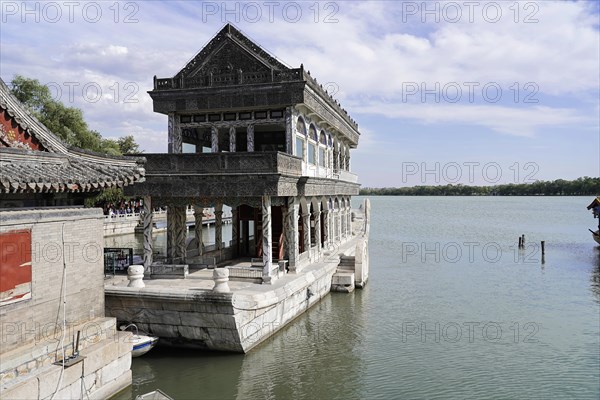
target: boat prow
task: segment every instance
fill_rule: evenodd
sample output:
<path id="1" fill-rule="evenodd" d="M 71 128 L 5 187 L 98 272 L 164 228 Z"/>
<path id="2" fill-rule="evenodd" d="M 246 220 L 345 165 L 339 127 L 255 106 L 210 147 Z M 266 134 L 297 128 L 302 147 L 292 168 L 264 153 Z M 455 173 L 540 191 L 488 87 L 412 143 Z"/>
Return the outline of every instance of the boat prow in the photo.
<path id="1" fill-rule="evenodd" d="M 595 231 L 597 232 L 593 232 L 592 236 L 595 241 L 599 244 L 600 244 L 600 230 Z"/>
<path id="2" fill-rule="evenodd" d="M 172 399 L 174 398 L 170 397 L 159 389 L 157 389 L 153 391 L 148 393 L 136 396 L 135 400 L 174 400 Z"/>
<path id="3" fill-rule="evenodd" d="M 134 333 L 130 339 L 133 344 L 132 351 L 132 357 L 138 357 L 144 355 L 154 347 L 158 341 L 159 338 L 154 336 L 148 335 L 140 334 L 136 325 L 134 324 L 128 324 L 130 325 L 120 327 L 120 330 L 125 331 L 130 328 L 134 328 L 135 329 Z"/>
<path id="4" fill-rule="evenodd" d="M 132 357 L 137 357 L 141 356 L 145 354 L 153 348 L 156 344 L 158 340 L 158 337 L 151 336 L 145 335 L 141 335 L 135 334 L 131 339 L 133 343 L 132 353 Z"/>

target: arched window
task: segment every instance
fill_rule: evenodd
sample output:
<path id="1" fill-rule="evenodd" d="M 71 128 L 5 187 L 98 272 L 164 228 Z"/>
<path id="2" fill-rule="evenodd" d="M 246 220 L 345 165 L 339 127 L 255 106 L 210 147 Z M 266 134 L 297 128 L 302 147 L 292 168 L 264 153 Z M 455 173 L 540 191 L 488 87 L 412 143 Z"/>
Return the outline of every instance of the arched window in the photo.
<path id="1" fill-rule="evenodd" d="M 313 141 L 317 142 L 318 140 L 317 131 L 314 125 L 312 123 L 309 128 L 309 138 Z"/>
<path id="2" fill-rule="evenodd" d="M 319 156 L 318 160 L 319 166 L 325 168 L 327 165 L 327 139 L 326 135 L 324 131 L 320 131 L 319 142 L 319 149 L 318 156 Z"/>
<path id="3" fill-rule="evenodd" d="M 300 158 L 304 159 L 304 152 L 306 133 L 306 126 L 304 120 L 300 117 L 297 122 L 296 127 L 295 155 Z"/>
<path id="4" fill-rule="evenodd" d="M 296 132 L 301 135 L 306 136 L 306 126 L 304 121 L 302 117 L 299 117 L 296 126 Z"/>
<path id="5" fill-rule="evenodd" d="M 319 139 L 320 144 L 327 145 L 327 141 L 326 136 L 324 131 L 321 131 Z"/>
<path id="6" fill-rule="evenodd" d="M 317 155 L 316 150 L 318 143 L 318 137 L 317 132 L 315 126 L 311 124 L 309 128 L 308 137 L 308 146 L 307 144 L 308 152 L 308 161 L 310 164 L 317 165 Z"/>

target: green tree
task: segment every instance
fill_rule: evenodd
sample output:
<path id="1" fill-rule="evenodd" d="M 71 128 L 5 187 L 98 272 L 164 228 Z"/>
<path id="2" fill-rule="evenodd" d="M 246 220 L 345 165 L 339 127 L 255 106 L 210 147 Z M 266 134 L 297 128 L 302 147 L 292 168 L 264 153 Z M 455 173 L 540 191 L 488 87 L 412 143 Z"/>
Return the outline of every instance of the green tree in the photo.
<path id="1" fill-rule="evenodd" d="M 117 140 L 103 138 L 99 132 L 90 129 L 84 119 L 82 110 L 74 107 L 68 107 L 52 98 L 49 88 L 41 83 L 36 79 L 27 78 L 16 74 L 11 83 L 11 92 L 28 108 L 31 113 L 51 131 L 68 144 L 84 149 L 112 155 L 132 154 L 139 151 L 139 146 L 131 135 L 122 137 Z"/>
<path id="2" fill-rule="evenodd" d="M 118 146 L 122 154 L 133 154 L 140 153 L 139 146 L 132 135 L 128 135 L 123 137 L 122 137 L 117 140 Z"/>

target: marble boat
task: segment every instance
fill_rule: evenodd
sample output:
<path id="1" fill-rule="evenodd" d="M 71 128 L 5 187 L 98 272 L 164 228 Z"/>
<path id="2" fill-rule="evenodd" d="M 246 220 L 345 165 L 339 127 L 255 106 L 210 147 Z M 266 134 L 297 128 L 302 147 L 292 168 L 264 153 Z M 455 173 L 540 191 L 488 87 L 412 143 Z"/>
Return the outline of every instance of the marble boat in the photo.
<path id="1" fill-rule="evenodd" d="M 107 315 L 136 324 L 143 330 L 161 338 L 161 344 L 245 353 L 272 335 L 332 291 L 349 292 L 364 286 L 368 278 L 368 246 L 369 204 L 367 198 L 360 209 L 352 209 L 352 197 L 359 194 L 358 176 L 351 171 L 351 150 L 357 148 L 361 134 L 357 123 L 331 94 L 304 67 L 290 68 L 270 55 L 231 24 L 227 24 L 186 66 L 172 77 L 154 79 L 154 88 L 150 92 L 154 111 L 167 117 L 168 153 L 145 153 L 145 180 L 130 191 L 126 188 L 126 195 L 143 199 L 143 265 L 132 266 L 128 278 L 116 276 L 105 281 L 105 307 Z M 167 208 L 166 253 L 154 252 L 153 208 Z M 187 224 L 188 210 L 193 210 L 194 226 L 202 227 L 206 208 L 214 210 L 214 238 L 207 244 L 199 228 L 188 238 Z M 223 237 L 224 207 L 231 208 L 231 236 Z"/>

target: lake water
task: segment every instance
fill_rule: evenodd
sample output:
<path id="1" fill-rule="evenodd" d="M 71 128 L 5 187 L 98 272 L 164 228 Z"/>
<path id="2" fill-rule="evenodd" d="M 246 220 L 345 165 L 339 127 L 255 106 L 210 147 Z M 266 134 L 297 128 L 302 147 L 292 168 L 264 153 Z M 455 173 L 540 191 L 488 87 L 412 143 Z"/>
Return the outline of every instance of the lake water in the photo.
<path id="1" fill-rule="evenodd" d="M 585 208 L 591 199 L 582 197 L 371 197 L 370 279 L 365 289 L 350 294 L 332 293 L 269 340 L 245 355 L 196 352 L 157 348 L 132 362 L 133 385 L 115 398 L 124 399 L 159 388 L 176 399 L 592 399 L 600 397 L 600 252 L 587 229 L 598 225 Z M 526 234 L 526 249 L 517 249 L 518 235 Z M 539 245 L 543 239 L 547 243 L 543 263 Z M 357 206 L 362 198 L 352 199 Z"/>

